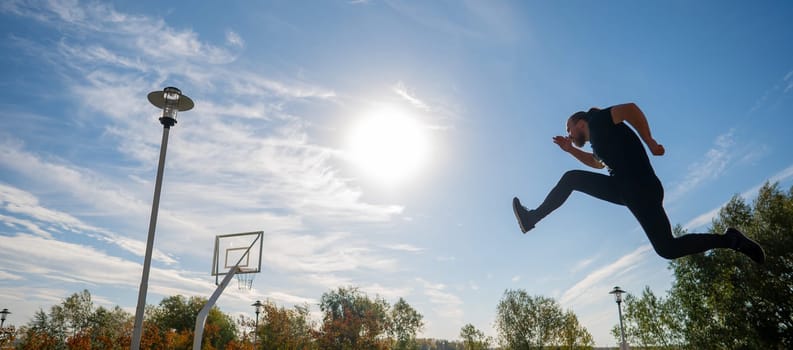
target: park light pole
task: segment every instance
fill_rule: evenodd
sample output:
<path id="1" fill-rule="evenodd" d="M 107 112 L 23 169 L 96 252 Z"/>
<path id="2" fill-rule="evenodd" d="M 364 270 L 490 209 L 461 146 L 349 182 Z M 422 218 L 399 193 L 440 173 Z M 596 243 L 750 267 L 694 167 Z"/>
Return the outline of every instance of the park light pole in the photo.
<path id="1" fill-rule="evenodd" d="M 609 294 L 614 294 L 615 300 L 618 306 L 619 317 L 620 325 L 620 331 L 621 339 L 620 350 L 628 350 L 629 348 L 626 342 L 623 327 L 623 319 L 621 310 L 622 294 L 626 292 L 618 287 L 619 286 L 615 286 Z"/>
<path id="2" fill-rule="evenodd" d="M 4 327 L 4 323 L 7 318 L 7 315 L 12 314 L 7 308 L 3 308 L 0 312 L 0 349 L 7 349 L 12 348 L 15 336 L 16 331 L 14 326 Z"/>
<path id="3" fill-rule="evenodd" d="M 137 305 L 131 350 L 139 350 L 141 341 L 143 327 L 143 317 L 145 308 L 150 267 L 153 250 L 153 243 L 157 219 L 167 145 L 170 127 L 175 126 L 177 112 L 191 110 L 194 105 L 193 101 L 188 97 L 182 94 L 180 90 L 174 87 L 167 87 L 160 91 L 152 91 L 147 97 L 150 103 L 163 110 L 162 115 L 159 119 L 163 127 L 163 132 L 154 194 L 142 275 Z"/>
<path id="4" fill-rule="evenodd" d="M 0 329 L 2 329 L 8 314 L 11 314 L 11 312 L 9 312 L 7 308 L 5 308 L 0 311 Z"/>
<path id="5" fill-rule="evenodd" d="M 257 335 L 258 327 L 259 315 L 264 304 L 261 303 L 261 301 L 257 300 L 254 304 L 250 305 L 255 307 L 255 313 L 256 315 L 254 333 L 254 349 L 256 348 L 257 342 Z"/>

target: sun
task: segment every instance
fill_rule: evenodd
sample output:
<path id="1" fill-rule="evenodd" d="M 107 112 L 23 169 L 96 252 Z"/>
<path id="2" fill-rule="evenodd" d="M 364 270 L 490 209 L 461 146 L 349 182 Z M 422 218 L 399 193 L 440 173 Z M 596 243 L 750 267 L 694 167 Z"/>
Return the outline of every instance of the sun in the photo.
<path id="1" fill-rule="evenodd" d="M 426 132 L 426 128 L 408 113 L 398 108 L 389 106 L 379 108 L 364 115 L 351 129 L 348 139 L 348 146 L 350 158 L 367 176 L 387 185 L 396 185 L 414 177 L 425 164 L 429 151 L 428 138 Z"/>

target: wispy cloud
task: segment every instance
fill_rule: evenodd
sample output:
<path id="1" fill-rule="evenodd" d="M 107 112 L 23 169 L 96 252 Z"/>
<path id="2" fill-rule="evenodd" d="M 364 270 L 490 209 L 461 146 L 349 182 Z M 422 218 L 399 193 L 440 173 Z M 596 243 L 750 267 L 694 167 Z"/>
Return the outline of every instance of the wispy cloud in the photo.
<path id="1" fill-rule="evenodd" d="M 244 41 L 239 34 L 234 31 L 230 30 L 226 30 L 226 41 L 229 45 L 238 47 L 242 47 L 246 46 Z"/>
<path id="2" fill-rule="evenodd" d="M 516 282 L 520 281 L 521 279 L 522 278 L 518 275 L 516 275 L 512 277 L 511 280 L 513 283 Z"/>
<path id="3" fill-rule="evenodd" d="M 784 78 L 784 82 L 786 83 L 786 86 L 784 90 L 784 93 L 788 93 L 792 88 L 793 90 L 793 71 L 791 71 L 787 73 Z"/>
<path id="4" fill-rule="evenodd" d="M 591 265 L 596 259 L 596 257 L 591 257 L 578 261 L 575 265 L 571 270 L 571 274 L 582 270 Z"/>
<path id="5" fill-rule="evenodd" d="M 413 106 L 422 110 L 429 111 L 430 109 L 428 105 L 418 98 L 412 95 L 403 82 L 399 81 L 393 88 L 393 91 L 398 95 L 413 105 Z"/>
<path id="6" fill-rule="evenodd" d="M 403 244 L 396 244 L 384 246 L 388 249 L 399 251 L 414 253 L 416 253 L 426 250 L 423 248 L 418 247 L 408 244 Z"/>
<path id="7" fill-rule="evenodd" d="M 712 148 L 709 149 L 704 155 L 704 159 L 689 166 L 688 172 L 683 179 L 670 193 L 667 197 L 667 202 L 672 202 L 678 199 L 704 182 L 718 178 L 724 171 L 734 156 L 733 149 L 735 143 L 733 139 L 734 129 L 729 131 L 717 137 Z"/>
<path id="8" fill-rule="evenodd" d="M 760 189 L 767 182 L 773 183 L 786 181 L 793 178 L 793 165 L 791 165 L 781 171 L 770 176 L 767 180 L 748 189 L 742 192 L 739 196 L 745 200 L 749 200 L 757 195 Z M 723 204 L 697 216 L 685 224 L 683 228 L 690 231 L 711 224 L 713 220 L 718 214 L 721 208 L 725 206 L 728 202 L 724 202 Z"/>
<path id="9" fill-rule="evenodd" d="M 612 263 L 593 271 L 562 294 L 559 302 L 563 305 L 569 305 L 573 303 L 582 304 L 587 304 L 600 297 L 600 291 L 609 286 L 616 277 L 636 267 L 636 264 L 642 260 L 648 253 L 652 252 L 652 247 L 649 245 L 643 245 Z"/>
<path id="10" fill-rule="evenodd" d="M 89 225 L 69 214 L 40 206 L 38 199 L 33 194 L 4 184 L 0 184 L 0 204 L 3 210 L 15 216 L 0 215 L 0 220 L 9 226 L 20 226 L 24 228 L 23 232 L 30 232 L 44 238 L 51 238 L 55 235 L 67 233 L 72 234 L 78 234 L 96 239 L 103 242 L 115 245 L 138 256 L 143 256 L 145 247 L 144 242 L 124 237 L 104 229 Z M 176 262 L 173 258 L 159 249 L 155 249 L 153 255 L 154 259 L 171 265 Z M 18 216 L 28 217 L 24 220 Z"/>
<path id="11" fill-rule="evenodd" d="M 419 278 L 416 280 L 423 285 L 425 297 L 428 297 L 430 302 L 435 305 L 434 310 L 441 316 L 448 319 L 457 321 L 463 318 L 462 301 L 458 296 L 446 291 L 446 286 L 443 284 L 437 283 L 432 283 L 423 279 Z"/>

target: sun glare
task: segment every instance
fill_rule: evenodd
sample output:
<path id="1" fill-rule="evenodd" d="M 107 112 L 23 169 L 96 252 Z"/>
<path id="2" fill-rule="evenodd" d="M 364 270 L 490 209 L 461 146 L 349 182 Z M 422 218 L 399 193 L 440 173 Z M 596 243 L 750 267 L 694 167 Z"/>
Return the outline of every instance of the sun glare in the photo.
<path id="1" fill-rule="evenodd" d="M 369 176 L 380 182 L 391 185 L 402 182 L 414 176 L 426 161 L 428 150 L 428 142 L 425 129 L 418 121 L 405 112 L 395 108 L 390 107 L 380 109 L 367 114 L 354 126 L 349 135 L 349 148 L 351 160 Z"/>

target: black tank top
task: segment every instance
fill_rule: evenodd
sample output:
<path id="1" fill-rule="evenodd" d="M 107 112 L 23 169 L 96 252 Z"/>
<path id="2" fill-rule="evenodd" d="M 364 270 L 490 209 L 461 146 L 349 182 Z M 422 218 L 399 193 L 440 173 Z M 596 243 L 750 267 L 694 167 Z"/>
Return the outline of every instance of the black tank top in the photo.
<path id="1" fill-rule="evenodd" d="M 644 147 L 638 136 L 629 126 L 622 122 L 614 124 L 611 113 L 611 107 L 604 109 L 591 109 L 587 114 L 590 136 L 590 142 L 595 156 L 608 166 L 611 175 L 620 178 L 641 180 L 656 177 Z"/>

